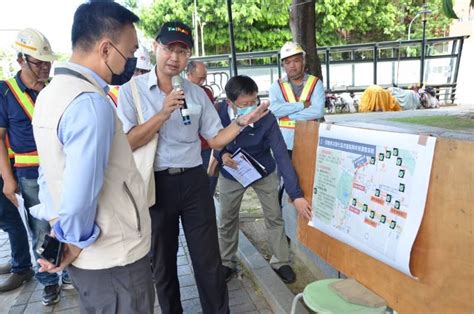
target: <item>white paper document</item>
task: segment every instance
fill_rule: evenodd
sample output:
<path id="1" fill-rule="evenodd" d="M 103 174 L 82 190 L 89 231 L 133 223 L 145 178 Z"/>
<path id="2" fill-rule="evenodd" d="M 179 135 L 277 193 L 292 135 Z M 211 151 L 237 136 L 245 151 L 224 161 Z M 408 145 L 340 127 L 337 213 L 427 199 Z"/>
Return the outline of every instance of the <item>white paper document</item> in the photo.
<path id="1" fill-rule="evenodd" d="M 321 124 L 319 131 L 319 141 L 313 189 L 313 218 L 309 224 L 332 237 L 353 247 L 391 266 L 412 277 L 409 267 L 410 254 L 423 217 L 427 194 L 436 139 L 435 137 L 352 128 L 332 125 L 329 129 L 326 124 Z"/>
<path id="2" fill-rule="evenodd" d="M 18 204 L 18 210 L 21 217 L 23 223 L 28 234 L 28 237 L 31 237 L 31 233 L 29 228 L 28 219 L 28 215 L 24 204 L 24 200 L 22 196 L 20 194 L 16 194 L 15 193 Z"/>
<path id="3" fill-rule="evenodd" d="M 230 174 L 244 187 L 246 187 L 262 177 L 262 176 L 256 169 L 252 164 L 248 158 L 241 151 L 236 153 L 236 154 L 231 158 L 237 162 L 237 169 L 232 168 L 224 165 L 224 169 Z"/>

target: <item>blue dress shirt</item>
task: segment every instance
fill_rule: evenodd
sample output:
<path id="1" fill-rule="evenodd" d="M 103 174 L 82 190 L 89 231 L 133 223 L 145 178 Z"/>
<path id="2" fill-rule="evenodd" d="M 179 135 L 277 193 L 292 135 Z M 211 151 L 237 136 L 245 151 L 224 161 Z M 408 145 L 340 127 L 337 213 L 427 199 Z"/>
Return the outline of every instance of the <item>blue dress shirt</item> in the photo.
<path id="1" fill-rule="evenodd" d="M 104 182 L 104 174 L 107 166 L 115 128 L 115 109 L 107 98 L 97 93 L 88 93 L 80 95 L 72 101 L 62 116 L 58 129 L 58 137 L 63 146 L 66 160 L 63 179 L 63 188 L 61 196 L 59 209 L 54 210 L 60 219 L 52 226 L 59 241 L 72 244 L 80 248 L 86 248 L 97 240 L 101 230 L 95 223 L 98 198 Z M 90 74 L 107 93 L 108 90 L 107 83 L 94 72 L 87 68 L 74 64 L 74 66 Z M 48 209 L 52 209 L 52 204 L 48 204 L 48 192 L 41 191 L 40 196 L 44 197 L 40 201 L 45 202 Z M 40 188 L 48 190 L 41 174 L 38 180 Z"/>

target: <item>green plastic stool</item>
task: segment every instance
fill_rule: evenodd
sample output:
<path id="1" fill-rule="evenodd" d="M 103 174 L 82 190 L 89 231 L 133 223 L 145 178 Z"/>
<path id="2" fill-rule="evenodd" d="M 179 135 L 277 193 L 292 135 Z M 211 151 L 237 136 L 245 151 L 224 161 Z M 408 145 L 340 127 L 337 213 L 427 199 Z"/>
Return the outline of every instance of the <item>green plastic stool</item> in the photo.
<path id="1" fill-rule="evenodd" d="M 368 307 L 347 302 L 333 291 L 329 286 L 331 283 L 344 279 L 326 279 L 322 280 L 316 281 L 307 285 L 302 293 L 297 294 L 292 302 L 291 314 L 295 314 L 296 306 L 299 299 L 303 298 L 305 304 L 313 311 L 318 313 L 331 314 L 380 314 L 385 312 L 387 306 L 376 308 Z"/>

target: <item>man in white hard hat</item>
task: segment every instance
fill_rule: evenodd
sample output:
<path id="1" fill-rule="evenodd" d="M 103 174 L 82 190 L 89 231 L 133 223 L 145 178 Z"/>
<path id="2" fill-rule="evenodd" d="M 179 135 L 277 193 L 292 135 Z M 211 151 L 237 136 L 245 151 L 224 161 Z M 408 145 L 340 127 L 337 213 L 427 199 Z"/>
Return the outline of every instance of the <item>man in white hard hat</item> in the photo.
<path id="1" fill-rule="evenodd" d="M 299 44 L 294 42 L 286 42 L 281 49 L 280 54 L 281 61 L 287 75 L 273 83 L 269 91 L 270 101 L 270 108 L 272 112 L 279 120 L 279 125 L 285 140 L 290 155 L 293 148 L 295 124 L 297 120 L 315 120 L 322 119 L 324 115 L 324 111 L 325 95 L 322 81 L 318 77 L 305 73 L 305 52 Z"/>
<path id="2" fill-rule="evenodd" d="M 26 209 L 29 213 L 30 208 L 40 203 L 38 192 L 39 188 L 37 181 L 39 161 L 37 150 L 32 128 L 32 119 L 37 95 L 44 88 L 49 77 L 52 62 L 56 58 L 46 37 L 40 32 L 31 28 L 27 28 L 19 32 L 13 45 L 17 52 L 17 61 L 21 68 L 17 75 L 0 83 L 0 171 L 4 180 L 3 193 L 10 202 L 18 206 L 15 193 L 21 191 Z M 12 244 L 12 255 L 16 254 L 16 250 L 24 251 L 23 256 L 26 265 L 16 265 L 14 256 L 12 263 L 12 275 L 0 285 L 0 291 L 12 290 L 29 278 L 21 276 L 22 270 L 31 268 L 31 263 L 26 263 L 26 254 L 29 258 L 29 249 L 28 242 L 23 243 L 19 246 Z M 44 287 L 42 301 L 43 305 L 51 305 L 60 301 L 60 288 L 57 274 L 41 273 L 36 273 L 36 278 Z M 29 214 L 29 227 L 32 231 L 32 239 L 33 249 L 36 259 L 40 258 L 36 252 L 37 244 L 42 241 L 44 234 L 50 233 L 50 227 L 47 221 L 38 220 Z M 7 137 L 10 145 L 15 153 L 13 169 L 11 165 L 8 152 Z M 72 287 L 68 276 L 64 276 L 64 284 Z M 24 228 L 21 224 L 15 228 Z"/>

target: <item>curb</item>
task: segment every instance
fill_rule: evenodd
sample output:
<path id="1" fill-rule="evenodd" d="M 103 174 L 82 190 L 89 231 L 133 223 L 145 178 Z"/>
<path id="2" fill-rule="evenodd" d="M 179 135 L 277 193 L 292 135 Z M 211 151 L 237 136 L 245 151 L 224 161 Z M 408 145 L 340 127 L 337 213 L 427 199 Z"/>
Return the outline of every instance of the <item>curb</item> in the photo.
<path id="1" fill-rule="evenodd" d="M 254 281 L 262 292 L 265 298 L 274 312 L 275 313 L 290 313 L 292 302 L 295 296 L 276 274 L 269 264 L 261 255 L 247 238 L 242 231 L 239 231 L 239 247 L 238 251 L 241 262 L 253 277 Z M 296 309 L 296 313 L 309 313 L 303 305 L 299 302 Z"/>

